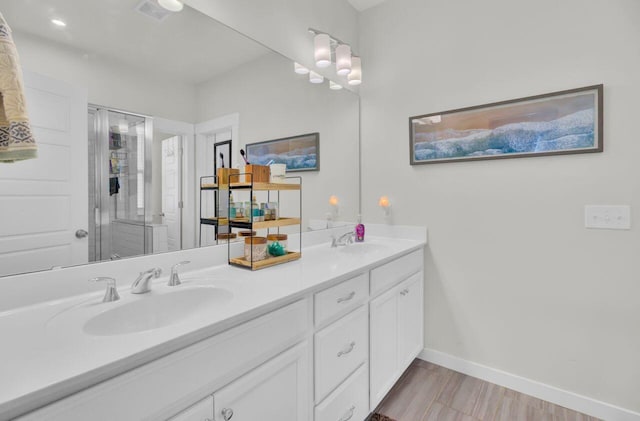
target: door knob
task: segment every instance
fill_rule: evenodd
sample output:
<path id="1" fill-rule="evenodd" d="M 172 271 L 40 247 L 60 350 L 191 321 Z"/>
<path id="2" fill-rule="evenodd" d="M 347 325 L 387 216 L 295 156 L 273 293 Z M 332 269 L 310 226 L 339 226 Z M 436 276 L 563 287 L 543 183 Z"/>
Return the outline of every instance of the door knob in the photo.
<path id="1" fill-rule="evenodd" d="M 75 232 L 75 234 L 76 238 L 80 239 L 88 236 L 88 232 L 87 231 L 83 229 L 80 229 Z"/>

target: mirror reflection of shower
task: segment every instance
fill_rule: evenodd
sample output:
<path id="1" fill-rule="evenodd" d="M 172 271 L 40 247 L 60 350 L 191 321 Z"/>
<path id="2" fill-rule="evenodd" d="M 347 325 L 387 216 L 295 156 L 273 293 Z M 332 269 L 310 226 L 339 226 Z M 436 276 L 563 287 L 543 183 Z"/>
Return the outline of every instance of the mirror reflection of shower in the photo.
<path id="1" fill-rule="evenodd" d="M 90 105 L 88 123 L 89 137 L 89 261 L 99 261 L 179 249 L 181 245 L 180 206 L 181 190 L 181 140 L 178 136 L 158 134 L 154 143 L 153 121 L 151 117 Z"/>

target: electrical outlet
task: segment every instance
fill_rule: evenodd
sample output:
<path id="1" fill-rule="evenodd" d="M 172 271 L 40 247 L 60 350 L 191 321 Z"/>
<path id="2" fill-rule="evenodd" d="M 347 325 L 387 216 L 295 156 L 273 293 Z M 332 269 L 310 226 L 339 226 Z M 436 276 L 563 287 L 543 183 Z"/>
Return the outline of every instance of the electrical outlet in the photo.
<path id="1" fill-rule="evenodd" d="M 630 206 L 625 205 L 615 206 L 605 206 L 585 205 L 585 227 L 588 228 L 603 229 L 626 230 L 631 229 L 631 211 Z"/>

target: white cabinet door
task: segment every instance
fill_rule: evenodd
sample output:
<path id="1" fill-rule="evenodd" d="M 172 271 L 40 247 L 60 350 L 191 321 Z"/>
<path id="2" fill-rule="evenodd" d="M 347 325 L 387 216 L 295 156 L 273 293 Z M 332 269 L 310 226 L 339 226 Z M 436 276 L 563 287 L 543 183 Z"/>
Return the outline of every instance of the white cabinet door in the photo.
<path id="1" fill-rule="evenodd" d="M 395 382 L 398 356 L 397 337 L 398 316 L 397 305 L 397 289 L 393 288 L 370 302 L 370 391 L 371 409 L 375 408 Z"/>
<path id="2" fill-rule="evenodd" d="M 168 421 L 213 421 L 213 397 L 209 396 L 176 415 Z"/>
<path id="3" fill-rule="evenodd" d="M 423 348 L 423 304 L 424 300 L 423 295 L 423 273 L 419 272 L 400 284 L 398 288 L 398 358 L 399 370 L 402 371 L 406 369 Z"/>
<path id="4" fill-rule="evenodd" d="M 309 420 L 311 387 L 309 372 L 309 346 L 304 342 L 285 352 L 214 393 L 214 409 L 215 421 L 250 421 L 261 420 L 300 421 Z"/>
<path id="5" fill-rule="evenodd" d="M 370 409 L 374 410 L 404 371 L 423 348 L 423 326 L 424 322 L 423 309 L 423 273 L 420 271 L 370 302 Z"/>

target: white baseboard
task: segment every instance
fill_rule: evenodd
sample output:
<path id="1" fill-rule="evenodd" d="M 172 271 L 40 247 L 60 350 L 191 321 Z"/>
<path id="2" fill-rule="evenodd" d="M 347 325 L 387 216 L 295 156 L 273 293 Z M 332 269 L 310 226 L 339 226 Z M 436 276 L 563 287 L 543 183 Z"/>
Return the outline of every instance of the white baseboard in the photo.
<path id="1" fill-rule="evenodd" d="M 431 349 L 423 349 L 418 356 L 421 360 L 429 362 L 511 389 L 573 410 L 608 421 L 640 421 L 640 413 L 629 410 L 555 387 L 506 372 Z"/>

